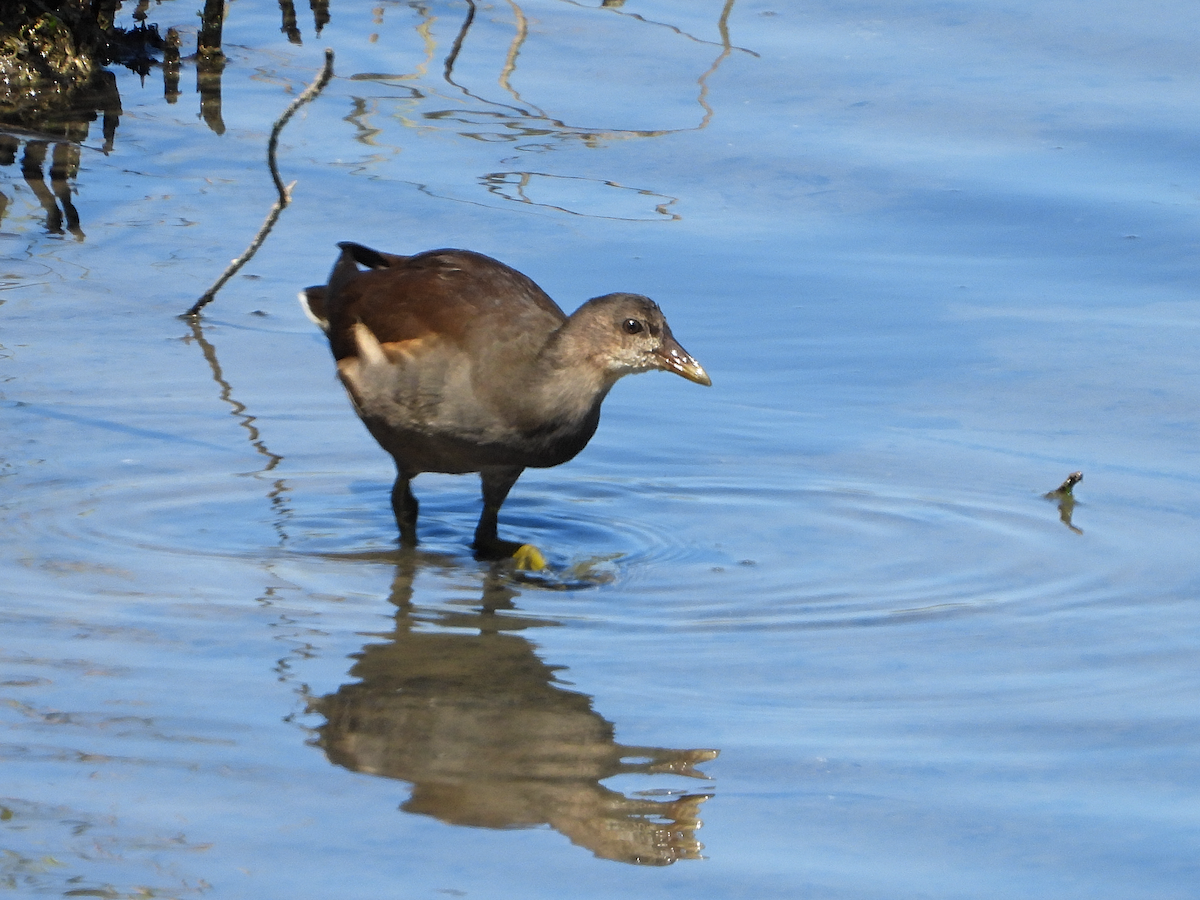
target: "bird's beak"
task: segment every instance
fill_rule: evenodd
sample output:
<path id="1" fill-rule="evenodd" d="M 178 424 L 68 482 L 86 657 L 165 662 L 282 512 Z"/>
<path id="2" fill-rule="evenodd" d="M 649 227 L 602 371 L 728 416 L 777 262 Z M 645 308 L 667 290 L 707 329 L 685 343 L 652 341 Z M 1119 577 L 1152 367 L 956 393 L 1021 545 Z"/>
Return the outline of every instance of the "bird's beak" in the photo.
<path id="1" fill-rule="evenodd" d="M 706 386 L 711 386 L 712 382 L 710 378 L 703 368 L 668 332 L 663 337 L 662 343 L 654 352 L 659 368 L 679 375 L 690 381 Z"/>

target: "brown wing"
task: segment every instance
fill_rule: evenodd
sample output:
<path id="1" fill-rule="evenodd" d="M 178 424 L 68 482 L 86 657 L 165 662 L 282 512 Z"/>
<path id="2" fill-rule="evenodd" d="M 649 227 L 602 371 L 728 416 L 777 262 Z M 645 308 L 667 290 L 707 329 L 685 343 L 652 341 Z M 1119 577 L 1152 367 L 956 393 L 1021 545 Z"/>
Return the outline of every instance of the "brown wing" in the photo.
<path id="1" fill-rule="evenodd" d="M 382 254 L 359 245 L 346 245 L 330 279 L 324 303 L 334 357 L 339 360 L 357 353 L 352 327 L 360 322 L 368 327 L 382 345 L 413 342 L 434 336 L 471 354 L 479 352 L 481 344 L 496 349 L 511 343 L 541 342 L 567 318 L 563 312 L 532 280 L 502 263 L 481 254 L 459 250 L 435 250 L 409 257 Z"/>

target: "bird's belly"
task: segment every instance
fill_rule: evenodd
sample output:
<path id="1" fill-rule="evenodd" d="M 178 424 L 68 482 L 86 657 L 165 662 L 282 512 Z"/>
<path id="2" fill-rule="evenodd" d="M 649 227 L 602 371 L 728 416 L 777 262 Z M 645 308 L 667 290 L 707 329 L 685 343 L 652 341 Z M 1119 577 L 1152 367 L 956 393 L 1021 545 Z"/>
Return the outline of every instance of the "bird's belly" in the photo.
<path id="1" fill-rule="evenodd" d="M 420 472 L 467 473 L 491 467 L 551 467 L 573 458 L 588 442 L 598 422 L 598 407 L 581 418 L 550 421 L 523 416 L 494 392 L 488 393 L 472 382 L 470 367 L 449 355 L 441 357 L 429 353 L 416 365 L 405 365 L 405 360 L 344 360 L 339 363 L 339 373 L 365 425 L 381 446 L 395 458 L 399 467 L 412 475 Z"/>
<path id="2" fill-rule="evenodd" d="M 434 398 L 427 395 L 393 394 L 389 396 L 378 396 L 365 403 L 355 397 L 359 415 L 380 445 L 395 458 L 399 467 L 413 474 L 420 472 L 465 473 L 492 467 L 551 467 L 572 459 L 586 444 L 596 429 L 594 423 L 578 422 L 527 428 L 505 422 L 494 410 L 475 403 L 451 402 L 442 397 Z"/>
<path id="3" fill-rule="evenodd" d="M 394 416 L 362 414 L 364 424 L 382 447 L 394 457 L 399 467 L 413 475 L 419 472 L 464 473 L 495 467 L 543 468 L 558 465 L 571 459 L 584 447 L 592 434 L 532 434 L 510 433 L 493 428 L 471 429 L 458 419 L 452 424 L 435 422 L 414 423 L 409 417 L 399 421 Z"/>

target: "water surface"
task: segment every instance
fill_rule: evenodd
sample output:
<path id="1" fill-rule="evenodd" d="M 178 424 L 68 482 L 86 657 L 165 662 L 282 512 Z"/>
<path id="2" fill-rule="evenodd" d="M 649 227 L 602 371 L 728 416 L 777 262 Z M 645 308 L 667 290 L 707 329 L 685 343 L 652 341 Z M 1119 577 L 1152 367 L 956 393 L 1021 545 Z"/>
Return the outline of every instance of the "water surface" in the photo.
<path id="1" fill-rule="evenodd" d="M 20 133 L 0 174 L 0 435 L 0 883 L 29 895 L 280 897 L 728 897 L 1181 898 L 1195 896 L 1200 798 L 1196 593 L 1198 397 L 1196 15 L 1173 1 L 1146 12 L 1115 3 L 965 4 L 535 3 L 334 4 L 319 36 L 305 8 L 289 34 L 272 6 L 230 3 L 219 109 L 194 94 L 195 68 L 185 60 L 178 99 L 166 103 L 161 76 L 115 69 L 121 109 L 75 145 Z M 649 293 L 715 380 L 712 390 L 656 375 L 622 381 L 588 450 L 560 469 L 526 472 L 505 506 L 500 531 L 543 547 L 553 568 L 538 578 L 474 562 L 467 547 L 479 506 L 476 479 L 421 476 L 421 551 L 398 554 L 388 501 L 390 463 L 354 418 L 322 341 L 292 298 L 327 275 L 339 239 L 399 252 L 458 245 L 494 255 L 528 273 L 566 308 L 614 289 Z M 336 78 L 284 131 L 278 162 L 294 198 L 261 250 L 193 325 L 177 319 L 248 244 L 276 196 L 263 160 L 272 121 L 317 73 L 326 45 L 336 52 Z M 195 9 L 167 1 L 149 12 L 194 47 Z M 1042 496 L 1075 469 L 1085 472 L 1072 509 Z"/>

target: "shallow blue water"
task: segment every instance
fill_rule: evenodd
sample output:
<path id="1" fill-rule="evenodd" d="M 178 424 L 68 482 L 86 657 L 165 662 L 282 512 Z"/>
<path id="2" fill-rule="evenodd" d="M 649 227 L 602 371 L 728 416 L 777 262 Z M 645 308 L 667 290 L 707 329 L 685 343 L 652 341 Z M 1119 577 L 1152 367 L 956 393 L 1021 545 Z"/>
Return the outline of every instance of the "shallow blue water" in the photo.
<path id="1" fill-rule="evenodd" d="M 123 113 L 109 154 L 94 125 L 71 183 L 81 236 L 54 232 L 18 165 L 1 167 L 0 276 L 0 755 L 0 882 L 27 894 L 289 897 L 560 896 L 1181 898 L 1195 896 L 1198 836 L 1197 393 L 1197 18 L 1187 4 L 816 4 L 627 2 L 615 7 L 547 1 L 477 7 L 448 77 L 445 66 L 469 13 L 464 3 L 335 7 L 320 37 L 300 10 L 301 46 L 289 43 L 273 7 L 229 5 L 220 136 L 201 117 L 188 64 L 177 104 L 164 103 L 160 81 L 118 71 Z M 323 343 L 292 298 L 327 274 L 338 239 L 400 252 L 453 245 L 489 252 L 528 273 L 566 308 L 612 289 L 649 293 L 715 380 L 711 390 L 661 376 L 626 379 L 611 394 L 597 438 L 567 467 L 525 473 L 504 509 L 500 528 L 547 550 L 551 574 L 524 577 L 473 562 L 467 546 L 480 502 L 475 479 L 421 476 L 421 553 L 395 554 L 388 460 L 353 417 Z M 317 72 L 325 45 L 335 49 L 337 77 L 284 131 L 279 162 L 294 199 L 259 253 L 210 305 L 198 330 L 177 318 L 249 242 L 275 196 L 263 162 L 271 121 Z M 1085 472 L 1068 524 L 1045 493 L 1075 469 Z M 193 9 L 166 2 L 151 13 L 194 45 Z"/>

